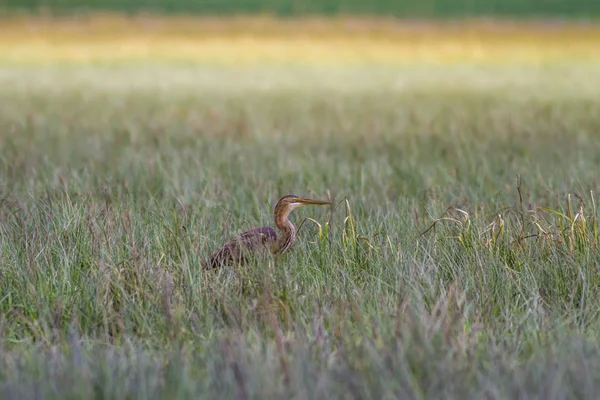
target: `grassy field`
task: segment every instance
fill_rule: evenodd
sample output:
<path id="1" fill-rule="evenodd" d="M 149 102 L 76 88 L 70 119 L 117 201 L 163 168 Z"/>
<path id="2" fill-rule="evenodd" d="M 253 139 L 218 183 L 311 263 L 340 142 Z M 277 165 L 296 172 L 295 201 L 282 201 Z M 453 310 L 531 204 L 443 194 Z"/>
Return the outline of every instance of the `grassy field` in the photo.
<path id="1" fill-rule="evenodd" d="M 71 39 L 60 35 L 79 24 L 20 19 L 1 24 L 0 78 L 0 397 L 8 399 L 131 398 L 348 398 L 565 399 L 594 397 L 600 389 L 600 235 L 598 230 L 600 179 L 600 62 L 591 50 L 600 28 L 475 25 L 464 28 L 367 22 L 385 32 L 371 39 L 341 38 L 350 22 L 310 29 L 326 29 L 287 58 L 268 46 L 269 36 L 295 50 L 292 27 L 213 21 L 208 32 L 191 34 L 184 23 L 169 26 L 157 51 L 139 31 L 129 33 L 134 52 L 110 51 L 123 43 L 123 31 L 102 27 Z M 201 271 L 200 262 L 233 235 L 257 226 L 272 225 L 272 206 L 287 193 L 334 201 L 333 208 L 300 208 L 291 218 L 301 227 L 298 242 L 277 269 L 269 260 L 213 273 Z M 201 51 L 211 39 L 228 45 L 207 55 Z M 372 43 L 374 57 L 360 58 L 363 43 Z M 253 45 L 240 41 L 240 32 L 255 32 Z M 571 48 L 558 39 L 558 31 L 571 38 Z M 428 40 L 418 46 L 406 31 Z"/>

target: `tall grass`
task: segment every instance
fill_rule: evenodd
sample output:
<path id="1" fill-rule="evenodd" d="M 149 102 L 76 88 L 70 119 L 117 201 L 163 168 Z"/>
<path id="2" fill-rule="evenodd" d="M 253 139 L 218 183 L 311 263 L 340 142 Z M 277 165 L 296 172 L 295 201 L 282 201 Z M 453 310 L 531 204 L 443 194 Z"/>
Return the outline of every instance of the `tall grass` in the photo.
<path id="1" fill-rule="evenodd" d="M 600 151 L 597 90 L 600 80 L 596 69 L 577 65 L 547 68 L 500 69 L 479 67 L 248 69 L 171 66 L 2 69 L 0 73 L 0 353 L 0 392 L 4 398 L 502 398 L 592 398 L 600 388 L 598 267 L 599 261 L 598 206 Z M 202 272 L 199 262 L 237 232 L 272 223 L 272 207 L 279 197 L 289 193 L 333 200 L 332 208 L 302 208 L 292 216 L 300 230 L 298 243 L 277 269 L 270 260 L 259 260 L 244 268 Z"/>

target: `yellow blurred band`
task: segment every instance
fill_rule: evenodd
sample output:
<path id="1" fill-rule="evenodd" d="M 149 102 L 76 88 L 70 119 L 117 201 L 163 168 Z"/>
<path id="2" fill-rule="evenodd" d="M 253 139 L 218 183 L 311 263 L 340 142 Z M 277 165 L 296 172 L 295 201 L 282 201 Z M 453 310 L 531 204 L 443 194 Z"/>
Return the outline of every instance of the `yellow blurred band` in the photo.
<path id="1" fill-rule="evenodd" d="M 124 17 L 116 15 L 103 15 L 74 19 L 14 18 L 0 21 L 0 64 L 32 65 L 61 63 L 68 64 L 127 63 L 145 62 L 188 63 L 237 66 L 271 64 L 310 65 L 362 65 L 477 64 L 536 64 L 569 61 L 588 61 L 597 62 L 600 58 L 600 25 L 577 23 L 552 24 L 539 22 L 473 21 L 461 23 L 348 18 L 279 20 L 267 17 L 246 17 L 222 19 L 209 18 L 153 17 Z"/>

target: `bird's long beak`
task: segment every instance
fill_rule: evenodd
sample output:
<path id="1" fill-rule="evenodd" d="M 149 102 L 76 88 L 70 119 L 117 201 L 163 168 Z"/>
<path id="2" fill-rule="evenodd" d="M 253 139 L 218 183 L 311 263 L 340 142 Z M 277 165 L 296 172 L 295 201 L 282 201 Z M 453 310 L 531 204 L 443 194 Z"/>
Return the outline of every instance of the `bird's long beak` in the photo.
<path id="1" fill-rule="evenodd" d="M 302 198 L 300 202 L 304 205 L 327 205 L 332 203 L 324 201 L 310 199 L 306 198 Z"/>

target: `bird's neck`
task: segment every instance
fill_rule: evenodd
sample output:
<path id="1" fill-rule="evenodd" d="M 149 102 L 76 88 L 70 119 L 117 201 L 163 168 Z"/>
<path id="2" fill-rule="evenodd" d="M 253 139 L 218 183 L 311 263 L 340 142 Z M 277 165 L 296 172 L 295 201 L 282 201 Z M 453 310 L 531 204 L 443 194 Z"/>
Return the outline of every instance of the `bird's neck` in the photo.
<path id="1" fill-rule="evenodd" d="M 275 223 L 281 232 L 278 238 L 278 243 L 279 253 L 282 254 L 288 251 L 294 243 L 296 239 L 296 229 L 292 222 L 288 219 L 288 215 L 283 215 L 278 218 L 276 218 Z"/>

